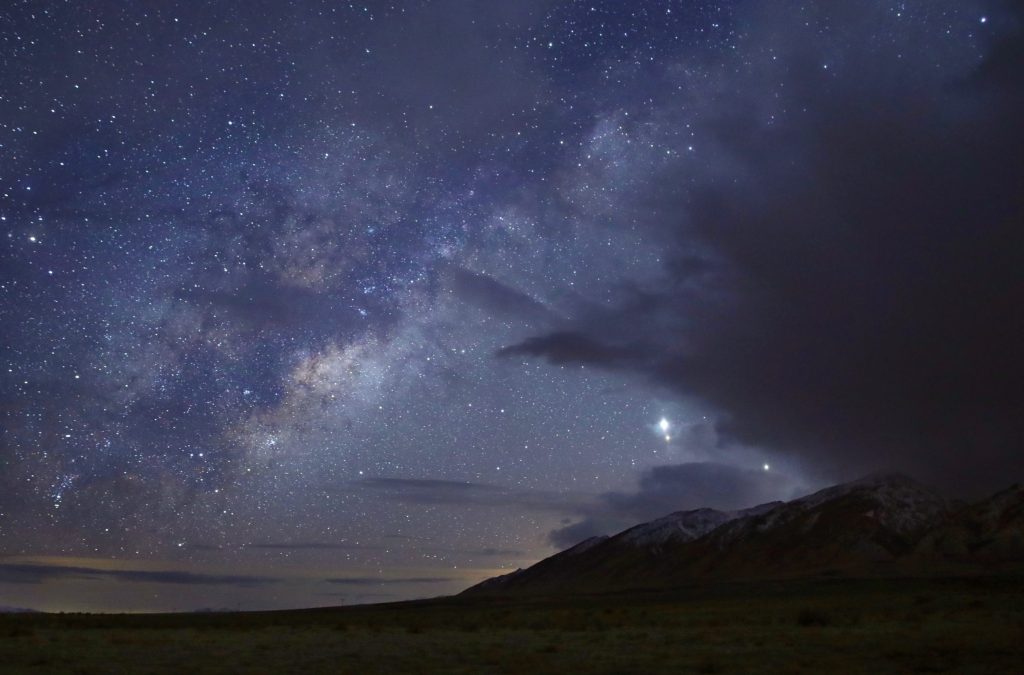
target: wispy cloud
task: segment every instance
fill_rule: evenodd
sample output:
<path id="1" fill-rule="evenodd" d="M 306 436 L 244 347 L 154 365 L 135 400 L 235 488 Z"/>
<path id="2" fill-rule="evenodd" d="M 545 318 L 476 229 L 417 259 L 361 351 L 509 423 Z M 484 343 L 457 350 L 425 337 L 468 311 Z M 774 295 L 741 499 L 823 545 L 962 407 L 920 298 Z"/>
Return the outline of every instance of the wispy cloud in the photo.
<path id="1" fill-rule="evenodd" d="M 296 551 L 301 550 L 370 550 L 384 548 L 380 546 L 362 544 L 355 542 L 321 542 L 311 541 L 301 542 L 262 542 L 250 543 L 243 546 L 247 549 Z"/>
<path id="2" fill-rule="evenodd" d="M 372 586 L 398 584 L 427 584 L 453 582 L 461 580 L 448 577 L 418 577 L 396 578 L 366 577 L 336 577 L 323 580 L 330 584 L 357 586 Z"/>
<path id="3" fill-rule="evenodd" d="M 317 541 L 273 542 L 256 542 L 243 545 L 243 549 L 259 551 L 296 552 L 367 550 L 387 550 L 401 548 L 404 544 L 385 545 L 354 542 L 321 542 Z M 381 539 L 399 542 L 408 542 L 404 545 L 415 547 L 417 551 L 442 554 L 456 554 L 474 557 L 499 556 L 519 556 L 526 555 L 522 550 L 492 547 L 478 548 L 466 548 L 435 546 L 428 544 L 434 540 L 429 538 L 399 535 L 383 535 Z"/>
<path id="4" fill-rule="evenodd" d="M 493 484 L 446 480 L 381 477 L 371 477 L 353 481 L 356 487 L 369 491 L 374 491 L 396 501 L 417 504 L 438 504 L 473 507 L 514 507 L 519 509 L 562 514 L 576 512 L 593 502 L 593 496 L 578 493 L 515 489 Z"/>
<path id="5" fill-rule="evenodd" d="M 0 583 L 36 584 L 51 580 L 74 579 L 109 580 L 122 582 L 197 585 L 257 586 L 281 582 L 281 578 L 244 575 L 221 575 L 172 570 L 115 570 L 87 567 L 21 563 L 0 563 Z"/>

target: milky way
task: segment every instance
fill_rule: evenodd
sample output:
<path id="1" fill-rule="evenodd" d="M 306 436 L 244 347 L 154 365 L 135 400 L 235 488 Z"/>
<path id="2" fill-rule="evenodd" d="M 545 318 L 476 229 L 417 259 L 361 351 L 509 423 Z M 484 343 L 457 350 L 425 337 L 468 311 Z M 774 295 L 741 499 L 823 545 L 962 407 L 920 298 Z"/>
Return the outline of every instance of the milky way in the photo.
<path id="1" fill-rule="evenodd" d="M 470 2 L 222 2 L 12 2 L 0 11 L 0 320 L 2 327 L 0 486 L 0 604 L 56 609 L 162 609 L 288 607 L 426 596 L 455 591 L 500 570 L 523 566 L 574 540 L 690 506 L 744 507 L 879 467 L 919 471 L 931 458 L 907 440 L 922 426 L 968 437 L 966 421 L 939 414 L 957 406 L 955 396 L 921 402 L 920 373 L 996 331 L 1018 337 L 1019 319 L 1006 317 L 1020 297 L 1020 92 L 1009 73 L 1020 61 L 1020 14 L 998 2 Z M 910 363 L 893 387 L 845 380 L 814 344 L 844 358 L 863 353 L 836 334 L 852 326 L 897 342 L 927 333 L 948 346 L 917 364 L 895 347 L 864 352 L 869 374 L 893 370 L 871 356 Z M 1001 394 L 972 413 L 994 474 L 1022 467 L 1004 451 L 1022 398 L 982 366 L 949 381 Z M 824 288 L 881 320 L 829 323 L 818 299 L 788 292 L 785 284 Z M 932 298 L 952 296 L 966 313 L 960 287 L 979 300 L 978 334 L 949 330 Z M 944 252 L 978 240 L 971 265 L 932 284 Z M 1008 378 L 1022 372 L 1009 338 L 988 343 Z M 921 329 L 886 331 L 904 302 L 921 310 Z M 925 280 L 895 303 L 863 279 L 894 288 L 906 281 Z M 948 184 L 968 187 L 939 203 L 949 223 L 924 206 Z M 935 180 L 923 169 L 936 160 L 955 167 Z M 855 209 L 870 188 L 884 207 Z M 792 307 L 793 324 L 779 329 L 778 307 Z M 847 264 L 840 282 L 822 270 Z M 801 244 L 775 250 L 781 237 Z"/>

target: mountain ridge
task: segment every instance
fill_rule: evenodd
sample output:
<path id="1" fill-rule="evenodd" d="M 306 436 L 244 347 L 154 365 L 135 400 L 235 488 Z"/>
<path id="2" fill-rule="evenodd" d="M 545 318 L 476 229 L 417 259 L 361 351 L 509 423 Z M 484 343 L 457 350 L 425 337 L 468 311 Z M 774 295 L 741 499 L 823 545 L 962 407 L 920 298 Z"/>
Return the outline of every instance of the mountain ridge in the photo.
<path id="1" fill-rule="evenodd" d="M 1024 487 L 1016 485 L 970 505 L 949 498 L 901 473 L 876 473 L 848 483 L 831 486 L 788 502 L 772 502 L 733 512 L 704 508 L 677 512 L 627 529 L 612 536 L 592 537 L 529 567 L 483 581 L 462 593 L 579 593 L 674 586 L 702 580 L 727 580 L 886 573 L 919 573 L 929 566 L 967 565 L 979 569 L 993 565 L 1024 563 Z"/>

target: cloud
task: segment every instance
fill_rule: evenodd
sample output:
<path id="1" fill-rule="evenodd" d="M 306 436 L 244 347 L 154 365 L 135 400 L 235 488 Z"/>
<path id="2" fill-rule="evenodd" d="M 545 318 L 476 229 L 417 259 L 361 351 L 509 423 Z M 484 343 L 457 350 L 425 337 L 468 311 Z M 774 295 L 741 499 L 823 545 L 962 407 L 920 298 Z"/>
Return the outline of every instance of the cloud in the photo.
<path id="1" fill-rule="evenodd" d="M 280 578 L 242 575 L 218 575 L 169 570 L 112 570 L 75 566 L 11 563 L 0 563 L 0 583 L 21 583 L 36 584 L 51 580 L 78 579 L 109 580 L 136 583 L 150 583 L 196 585 L 258 586 L 281 582 Z"/>
<path id="2" fill-rule="evenodd" d="M 284 551 L 288 552 L 305 551 L 361 550 L 381 550 L 393 548 L 388 546 L 368 544 L 343 542 L 310 542 L 258 542 L 246 544 L 243 548 L 251 550 Z M 416 550 L 422 553 L 453 554 L 471 557 L 520 557 L 527 554 L 521 550 L 489 547 L 485 548 L 462 548 L 434 546 L 424 543 L 416 543 Z M 415 542 L 431 542 L 429 538 L 398 535 L 384 535 L 382 539 Z"/>
<path id="3" fill-rule="evenodd" d="M 460 580 L 443 577 L 420 577 L 398 578 L 360 577 L 336 577 L 323 580 L 327 583 L 340 585 L 363 586 L 371 586 L 397 584 L 427 584 L 451 582 Z"/>
<path id="4" fill-rule="evenodd" d="M 423 479 L 380 477 L 370 477 L 355 481 L 358 485 L 369 488 L 399 491 L 409 494 L 431 495 L 436 494 L 458 494 L 502 492 L 504 489 L 497 485 L 441 479 Z"/>
<path id="5" fill-rule="evenodd" d="M 555 530 L 549 536 L 551 542 L 562 549 L 592 536 L 613 534 L 634 525 L 664 516 L 676 511 L 707 507 L 722 510 L 736 510 L 767 502 L 792 498 L 797 485 L 788 477 L 778 473 L 746 469 L 714 462 L 695 462 L 682 464 L 655 466 L 642 473 L 635 492 L 607 492 L 591 507 L 579 513 L 582 519 Z"/>
<path id="6" fill-rule="evenodd" d="M 302 550 L 363 550 L 381 547 L 363 545 L 356 543 L 314 542 L 260 542 L 247 544 L 243 547 L 249 549 L 278 550 L 295 551 Z"/>
<path id="7" fill-rule="evenodd" d="M 519 509 L 558 513 L 575 512 L 589 504 L 591 498 L 580 494 L 534 490 L 519 490 L 491 484 L 433 479 L 415 479 L 380 477 L 371 477 L 353 481 L 354 485 L 362 489 L 375 491 L 393 500 L 415 504 L 440 504 L 471 507 L 515 508 Z"/>
<path id="8" fill-rule="evenodd" d="M 624 346 L 613 346 L 579 332 L 566 332 L 554 333 L 529 338 L 518 344 L 500 349 L 498 355 L 503 357 L 522 356 L 543 357 L 555 364 L 574 362 L 598 364 L 610 367 L 630 363 L 637 351 Z"/>
<path id="9" fill-rule="evenodd" d="M 352 334 L 365 327 L 366 322 L 352 305 L 339 301 L 332 295 L 303 287 L 286 285 L 258 275 L 251 275 L 247 282 L 228 289 L 183 289 L 178 297 L 187 303 L 203 308 L 220 323 L 224 323 L 234 328 L 288 330 L 316 328 L 325 335 Z M 211 318 L 206 321 L 215 323 Z"/>
<path id="10" fill-rule="evenodd" d="M 981 45 L 981 61 L 939 49 L 929 37 L 908 32 L 906 40 L 882 41 L 865 50 L 871 12 L 860 5 L 841 8 L 844 28 L 817 33 L 818 15 L 759 16 L 760 36 L 748 49 L 768 49 L 778 60 L 752 60 L 746 76 L 729 75 L 730 86 L 699 101 L 675 100 L 699 109 L 700 119 L 662 109 L 666 130 L 688 124 L 699 143 L 706 169 L 695 174 L 691 160 L 654 166 L 643 157 L 633 157 L 635 169 L 648 172 L 648 189 L 634 198 L 645 205 L 649 235 L 667 243 L 662 282 L 572 321 L 555 333 L 538 335 L 502 350 L 501 354 L 542 357 L 557 363 L 580 362 L 638 373 L 682 396 L 698 398 L 719 412 L 719 433 L 735 442 L 785 452 L 836 478 L 882 468 L 906 470 L 933 482 L 983 489 L 1024 471 L 1019 439 L 1024 438 L 1024 349 L 1024 282 L 1024 126 L 1024 37 L 1019 16 L 1007 17 L 1005 34 Z"/>
<path id="11" fill-rule="evenodd" d="M 490 556 L 521 556 L 526 555 L 525 551 L 513 549 L 489 548 L 482 549 L 477 549 L 461 550 L 457 551 L 473 555 Z"/>
<path id="12" fill-rule="evenodd" d="M 449 288 L 458 298 L 478 306 L 491 314 L 501 317 L 510 316 L 519 318 L 526 322 L 541 325 L 550 324 L 558 319 L 558 315 L 544 304 L 529 295 L 506 284 L 490 276 L 454 266 L 447 269 L 445 275 Z"/>

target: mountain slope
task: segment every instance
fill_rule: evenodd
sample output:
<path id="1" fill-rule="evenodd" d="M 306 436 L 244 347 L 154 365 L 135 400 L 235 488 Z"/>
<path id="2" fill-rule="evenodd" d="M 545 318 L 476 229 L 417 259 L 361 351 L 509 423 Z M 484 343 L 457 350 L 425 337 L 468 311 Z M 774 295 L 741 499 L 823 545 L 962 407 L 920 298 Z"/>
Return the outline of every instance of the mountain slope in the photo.
<path id="1" fill-rule="evenodd" d="M 910 553 L 919 539 L 953 512 L 956 505 L 905 476 L 890 474 L 870 476 L 854 482 L 835 486 L 784 504 L 765 514 L 737 520 L 715 530 L 685 551 L 684 559 L 676 561 L 686 576 L 740 577 L 787 576 L 848 570 L 891 562 Z"/>
<path id="2" fill-rule="evenodd" d="M 924 486 L 899 474 L 881 474 L 829 488 L 790 502 L 769 504 L 738 512 L 722 512 L 708 509 L 680 512 L 629 529 L 612 537 L 591 539 L 524 570 L 491 579 L 469 589 L 467 593 L 508 593 L 590 592 L 631 588 L 654 588 L 681 584 L 700 579 L 774 578 L 827 573 L 862 573 L 915 558 L 927 536 L 952 523 L 961 523 L 934 546 L 950 546 L 949 541 L 975 541 L 979 535 L 964 536 L 963 531 L 978 532 L 980 518 L 998 550 L 1012 550 L 1021 543 L 1022 491 L 1014 492 L 962 523 L 953 517 L 964 509 Z"/>
<path id="3" fill-rule="evenodd" d="M 1018 484 L 959 512 L 946 523 L 930 532 L 917 545 L 915 553 L 922 558 L 931 559 L 939 558 L 961 562 L 996 563 L 1024 561 L 1024 485 Z"/>
<path id="4" fill-rule="evenodd" d="M 612 537 L 593 537 L 524 569 L 486 580 L 466 592 L 500 592 L 518 589 L 548 592 L 577 588 L 587 579 L 618 578 L 621 574 L 619 568 L 666 552 L 705 535 L 723 524 L 735 519 L 766 512 L 782 503 L 777 502 L 742 511 L 726 512 L 707 508 L 676 512 L 662 518 L 630 528 Z"/>

